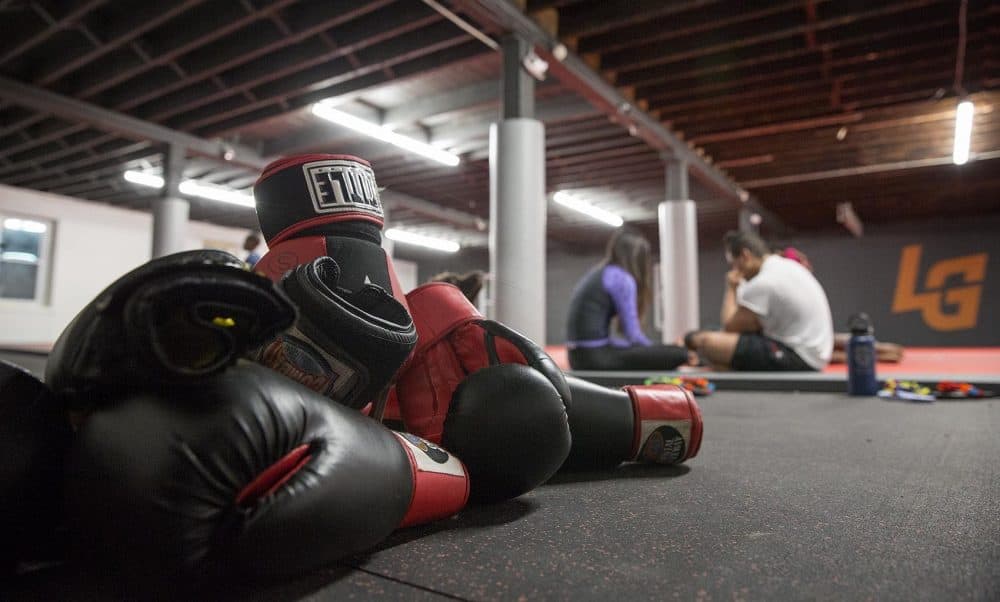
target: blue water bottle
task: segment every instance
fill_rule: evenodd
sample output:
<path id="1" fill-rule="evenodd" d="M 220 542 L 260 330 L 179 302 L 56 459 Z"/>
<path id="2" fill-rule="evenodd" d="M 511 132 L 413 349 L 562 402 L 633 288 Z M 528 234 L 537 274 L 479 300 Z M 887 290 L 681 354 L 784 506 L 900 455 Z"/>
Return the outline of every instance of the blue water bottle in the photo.
<path id="1" fill-rule="evenodd" d="M 873 396 L 878 393 L 879 387 L 876 372 L 876 358 L 874 330 L 869 317 L 866 313 L 859 313 L 849 317 L 848 326 L 851 335 L 848 341 L 846 350 L 848 369 L 848 394 L 859 396 Z"/>

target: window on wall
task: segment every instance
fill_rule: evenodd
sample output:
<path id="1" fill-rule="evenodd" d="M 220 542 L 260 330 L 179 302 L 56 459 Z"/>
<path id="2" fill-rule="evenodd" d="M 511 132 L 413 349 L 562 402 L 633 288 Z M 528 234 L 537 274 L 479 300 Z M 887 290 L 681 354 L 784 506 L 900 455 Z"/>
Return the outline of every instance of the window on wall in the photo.
<path id="1" fill-rule="evenodd" d="M 47 282 L 49 255 L 49 247 L 52 231 L 52 221 L 40 218 L 0 213 L 0 299 L 44 303 L 47 296 Z"/>

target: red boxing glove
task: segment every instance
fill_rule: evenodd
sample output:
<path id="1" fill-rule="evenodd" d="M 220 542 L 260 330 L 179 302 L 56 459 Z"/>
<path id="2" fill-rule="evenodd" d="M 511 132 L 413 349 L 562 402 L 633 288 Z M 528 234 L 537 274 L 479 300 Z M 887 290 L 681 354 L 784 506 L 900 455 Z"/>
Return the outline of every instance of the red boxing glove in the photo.
<path id="1" fill-rule="evenodd" d="M 572 393 L 573 404 L 569 413 L 569 421 L 573 439 L 573 445 L 566 463 L 568 467 L 584 469 L 613 466 L 625 461 L 641 461 L 665 464 L 678 464 L 697 455 L 701 444 L 703 429 L 703 421 L 700 410 L 691 392 L 677 385 L 626 386 L 620 391 L 603 387 L 575 377 L 566 377 Z"/>
<path id="2" fill-rule="evenodd" d="M 407 297 L 418 335 L 417 348 L 400 374 L 396 390 L 404 423 L 409 431 L 444 446 L 460 456 L 469 468 L 473 500 L 500 500 L 518 496 L 547 480 L 560 466 L 569 450 L 570 438 L 566 415 L 568 391 L 561 371 L 543 350 L 521 335 L 499 323 L 484 319 L 456 286 L 439 282 L 415 288 Z"/>
<path id="3" fill-rule="evenodd" d="M 352 292 L 359 290 L 366 284 L 376 284 L 405 304 L 403 293 L 390 259 L 380 246 L 384 214 L 374 173 L 368 161 L 349 155 L 308 154 L 283 158 L 266 166 L 253 188 L 259 224 L 270 249 L 253 268 L 277 282 L 288 271 L 322 256 L 331 256 L 341 268 L 341 286 Z"/>
<path id="4" fill-rule="evenodd" d="M 381 246 L 381 231 L 384 225 L 384 213 L 374 173 L 368 161 L 351 155 L 305 154 L 276 160 L 266 167 L 253 187 L 259 223 L 270 250 L 253 268 L 277 283 L 291 270 L 325 256 L 331 257 L 339 267 L 338 285 L 348 297 L 374 285 L 390 293 L 405 309 L 406 300 L 391 260 Z M 399 419 L 399 411 L 393 396 L 385 410 L 385 418 Z M 313 322 L 323 323 L 323 314 L 312 314 L 299 308 Z M 374 417 L 381 418 L 378 400 L 359 399 L 362 404 L 375 400 Z M 322 353 L 338 355 L 334 348 L 323 348 Z M 318 371 L 329 374 L 334 371 L 321 367 Z M 305 370 L 310 378 L 315 375 L 315 370 Z"/>

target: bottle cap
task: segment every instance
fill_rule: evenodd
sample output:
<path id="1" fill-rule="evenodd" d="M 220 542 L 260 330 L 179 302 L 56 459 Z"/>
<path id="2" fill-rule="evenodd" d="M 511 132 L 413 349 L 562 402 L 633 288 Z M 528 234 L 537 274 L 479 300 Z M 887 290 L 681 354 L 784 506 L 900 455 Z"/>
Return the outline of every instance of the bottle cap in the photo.
<path id="1" fill-rule="evenodd" d="M 848 328 L 853 335 L 871 335 L 874 331 L 870 318 L 867 313 L 861 312 L 862 313 L 853 314 L 848 321 Z"/>

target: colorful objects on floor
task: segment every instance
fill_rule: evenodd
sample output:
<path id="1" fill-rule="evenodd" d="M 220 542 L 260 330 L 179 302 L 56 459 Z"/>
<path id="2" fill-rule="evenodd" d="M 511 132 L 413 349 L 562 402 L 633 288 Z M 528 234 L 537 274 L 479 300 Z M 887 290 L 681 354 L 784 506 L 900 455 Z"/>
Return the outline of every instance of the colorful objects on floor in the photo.
<path id="1" fill-rule="evenodd" d="M 683 387 L 697 396 L 705 396 L 709 395 L 715 391 L 715 384 L 704 378 L 698 377 L 679 377 L 660 376 L 648 378 L 644 381 L 644 385 L 671 384 Z"/>

